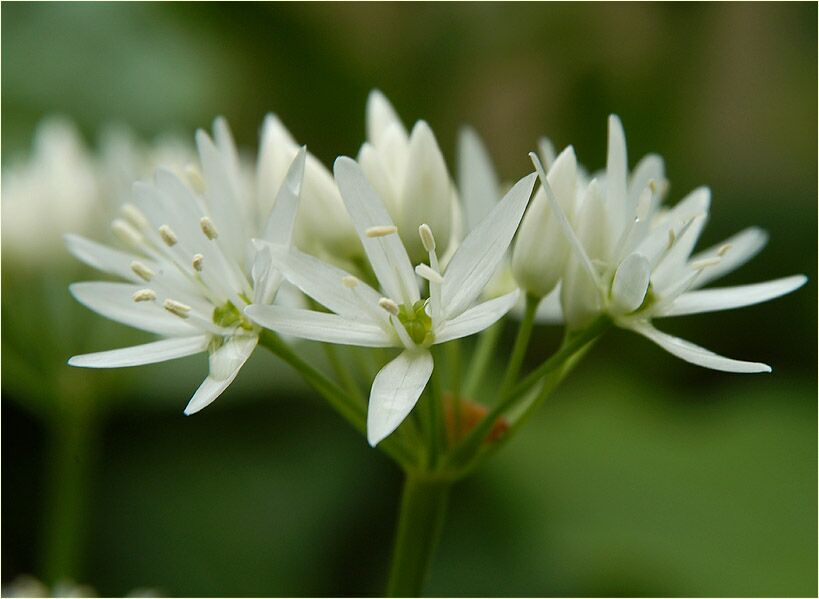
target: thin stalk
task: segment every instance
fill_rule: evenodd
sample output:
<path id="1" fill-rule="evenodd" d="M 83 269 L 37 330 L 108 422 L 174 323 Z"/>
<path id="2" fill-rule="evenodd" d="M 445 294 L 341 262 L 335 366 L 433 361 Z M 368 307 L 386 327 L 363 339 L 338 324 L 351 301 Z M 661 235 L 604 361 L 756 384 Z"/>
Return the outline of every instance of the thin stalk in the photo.
<path id="1" fill-rule="evenodd" d="M 494 351 L 498 338 L 503 327 L 502 319 L 482 332 L 477 343 L 475 350 L 472 355 L 471 361 L 463 392 L 464 397 L 469 398 L 475 398 L 478 389 L 482 381 Z"/>
<path id="2" fill-rule="evenodd" d="M 518 331 L 511 355 L 509 359 L 504 377 L 498 392 L 498 398 L 504 398 L 511 387 L 517 379 L 521 367 L 524 359 L 533 327 L 535 315 L 540 298 L 527 294 L 525 300 L 525 309 L 523 318 L 519 325 Z"/>
<path id="3" fill-rule="evenodd" d="M 43 577 L 50 585 L 66 579 L 78 579 L 81 575 L 81 559 L 85 537 L 88 493 L 92 454 L 95 441 L 95 421 L 90 407 L 79 402 L 74 405 L 57 411 L 51 423 L 52 441 L 51 447 L 49 488 L 45 496 L 47 501 L 44 530 L 45 542 Z"/>
<path id="4" fill-rule="evenodd" d="M 452 482 L 447 479 L 438 479 L 426 478 L 413 474 L 407 474 L 402 495 L 397 532 L 386 594 L 390 597 L 413 597 L 420 596 L 427 577 L 432 555 L 440 535 L 445 515 L 447 501 Z"/>
<path id="5" fill-rule="evenodd" d="M 457 341 L 447 344 L 448 357 L 447 364 L 451 379 L 451 389 L 453 416 L 454 440 L 459 438 L 462 425 L 461 394 L 461 360 L 460 343 Z"/>
<path id="6" fill-rule="evenodd" d="M 574 335 L 569 336 L 559 350 L 544 362 L 496 404 L 484 418 L 477 424 L 463 441 L 451 454 L 447 464 L 451 466 L 456 466 L 464 460 L 468 460 L 477 450 L 490 431 L 496 419 L 518 399 L 548 374 L 559 368 L 577 352 L 581 350 L 585 345 L 597 337 L 610 326 L 611 322 L 607 316 L 601 316 L 586 329 Z"/>

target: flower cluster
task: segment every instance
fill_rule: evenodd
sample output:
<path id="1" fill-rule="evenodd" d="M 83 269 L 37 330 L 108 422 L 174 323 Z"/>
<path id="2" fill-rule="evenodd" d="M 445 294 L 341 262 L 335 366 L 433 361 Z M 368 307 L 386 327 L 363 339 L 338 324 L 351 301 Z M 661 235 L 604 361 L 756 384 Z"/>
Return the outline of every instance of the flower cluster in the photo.
<path id="1" fill-rule="evenodd" d="M 765 244 L 765 233 L 751 228 L 712 248 L 692 255 L 708 214 L 710 193 L 699 188 L 669 209 L 662 204 L 668 187 L 661 158 L 647 155 L 629 172 L 624 134 L 618 117 L 611 116 L 606 171 L 590 176 L 578 163 L 571 145 L 556 156 L 548 140 L 540 143 L 540 156 L 531 154 L 536 171 L 518 180 L 504 194 L 484 147 L 473 130 L 464 130 L 459 141 L 458 186 L 454 183 L 430 126 L 421 120 L 408 132 L 385 96 L 374 91 L 367 102 L 367 137 L 356 158 L 339 157 L 331 172 L 296 142 L 274 115 L 265 120 L 255 169 L 242 164 L 225 121 L 216 119 L 213 137 L 197 132 L 198 160 L 181 173 L 159 168 L 151 181 L 134 183 L 132 201 L 125 203 L 111 227 L 125 248 L 113 249 L 77 235 L 67 237 L 69 249 L 85 263 L 125 279 L 126 283 L 94 282 L 73 284 L 71 291 L 79 301 L 102 315 L 165 337 L 146 345 L 73 357 L 71 365 L 107 368 L 145 364 L 208 351 L 211 371 L 185 409 L 192 414 L 210 403 L 228 386 L 259 342 L 273 333 L 332 344 L 399 349 L 401 353 L 381 364 L 371 383 L 366 420 L 367 440 L 375 446 L 399 427 L 422 396 L 433 373 L 433 346 L 482 332 L 510 312 L 523 319 L 522 330 L 534 320 L 564 322 L 569 335 L 579 335 L 601 319 L 644 335 L 677 357 L 705 367 L 738 372 L 770 371 L 765 364 L 728 359 L 653 328 L 654 318 L 727 309 L 762 302 L 795 290 L 806 281 L 802 275 L 741 287 L 701 290 L 702 286 L 745 263 Z M 299 306 L 284 300 L 278 290 L 285 281 L 303 295 Z M 319 383 L 325 393 L 338 391 L 332 384 Z"/>

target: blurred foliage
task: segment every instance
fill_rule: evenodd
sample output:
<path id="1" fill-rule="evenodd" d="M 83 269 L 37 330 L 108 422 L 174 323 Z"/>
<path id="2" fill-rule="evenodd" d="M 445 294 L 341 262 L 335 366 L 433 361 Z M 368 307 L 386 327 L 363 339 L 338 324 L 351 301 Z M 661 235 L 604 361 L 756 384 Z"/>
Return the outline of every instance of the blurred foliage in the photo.
<path id="1" fill-rule="evenodd" d="M 746 377 L 697 369 L 624 332 L 608 334 L 523 433 L 473 478 L 456 488 L 428 592 L 442 595 L 815 595 L 816 591 L 816 446 L 817 9 L 815 4 L 718 4 L 180 3 L 5 3 L 2 7 L 2 160 L 27 152 L 38 119 L 55 112 L 74 118 L 92 144 L 106 123 L 126 123 L 147 139 L 169 129 L 189 134 L 224 113 L 241 144 L 252 148 L 264 113 L 275 110 L 298 139 L 329 164 L 338 154 L 355 154 L 363 138 L 363 102 L 372 86 L 384 90 L 407 123 L 426 118 L 452 164 L 457 127 L 469 122 L 483 135 L 503 176 L 511 179 L 531 169 L 525 155 L 545 133 L 559 146 L 573 143 L 581 161 L 594 170 L 605 163 L 605 115 L 616 111 L 626 125 L 631 161 L 652 150 L 666 157 L 673 202 L 701 183 L 712 187 L 714 200 L 704 246 L 756 223 L 772 233 L 767 250 L 725 283 L 749 282 L 804 272 L 811 281 L 792 296 L 741 311 L 677 319 L 659 325 L 726 355 L 772 363 L 774 375 Z M 67 355 L 142 336 L 94 316 L 71 301 L 64 287 L 77 273 L 50 272 L 47 286 L 26 279 L 3 262 L 3 312 L 3 581 L 38 570 L 46 476 L 44 426 L 31 410 L 32 386 L 20 381 L 54 370 L 78 394 L 87 386 L 116 406 L 103 428 L 90 495 L 88 548 L 78 579 L 109 595 L 147 586 L 178 595 L 380 595 L 390 553 L 400 474 L 311 395 L 291 372 L 260 351 L 216 405 L 190 419 L 180 413 L 205 370 L 203 357 L 113 374 L 68 369 Z M 41 310 L 53 310 L 62 328 L 51 345 L 38 344 Z M 557 330 L 539 329 L 529 360 L 532 365 L 557 343 Z M 6 350 L 14 334 L 27 353 L 17 359 Z"/>

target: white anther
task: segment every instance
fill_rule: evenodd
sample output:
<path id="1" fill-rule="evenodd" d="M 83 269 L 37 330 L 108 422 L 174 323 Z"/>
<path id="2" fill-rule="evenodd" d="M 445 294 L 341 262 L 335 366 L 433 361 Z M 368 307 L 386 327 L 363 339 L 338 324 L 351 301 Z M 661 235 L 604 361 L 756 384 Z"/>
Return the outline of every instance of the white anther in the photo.
<path id="1" fill-rule="evenodd" d="M 648 186 L 651 191 L 651 192 L 656 194 L 658 190 L 658 185 L 656 181 L 657 180 L 652 179 L 648 181 Z"/>
<path id="2" fill-rule="evenodd" d="M 156 300 L 157 296 L 155 291 L 145 288 L 147 289 L 141 289 L 132 294 L 132 298 L 134 302 L 138 302 L 151 301 Z"/>
<path id="3" fill-rule="evenodd" d="M 732 245 L 727 243 L 723 245 L 717 250 L 717 255 L 721 257 L 725 255 L 726 253 L 732 249 Z"/>
<path id="4" fill-rule="evenodd" d="M 124 203 L 121 208 L 122 215 L 132 224 L 139 229 L 145 229 L 149 227 L 149 222 L 142 212 L 137 207 L 130 203 Z"/>
<path id="5" fill-rule="evenodd" d="M 205 183 L 202 175 L 199 169 L 194 164 L 190 164 L 185 167 L 184 173 L 187 180 L 191 187 L 199 194 L 203 194 L 205 190 Z"/>
<path id="6" fill-rule="evenodd" d="M 138 261 L 132 261 L 130 265 L 132 271 L 146 282 L 150 281 L 154 277 L 154 272 L 144 264 Z"/>
<path id="7" fill-rule="evenodd" d="M 218 233 L 211 219 L 205 216 L 200 219 L 200 225 L 201 229 L 205 235 L 208 239 L 213 240 L 218 237 Z"/>
<path id="8" fill-rule="evenodd" d="M 691 263 L 691 267 L 695 270 L 702 270 L 708 267 L 716 265 L 720 263 L 722 258 L 718 256 L 716 257 L 706 258 L 695 261 Z"/>
<path id="9" fill-rule="evenodd" d="M 393 300 L 383 297 L 378 300 L 378 305 L 383 309 L 396 317 L 399 313 L 399 307 Z"/>
<path id="10" fill-rule="evenodd" d="M 434 252 L 436 248 L 436 244 L 434 236 L 430 227 L 425 223 L 419 226 L 419 235 L 421 239 L 422 243 L 424 247 L 427 252 Z"/>
<path id="11" fill-rule="evenodd" d="M 163 304 L 163 307 L 168 311 L 182 318 L 187 318 L 190 311 L 191 307 L 179 302 L 172 299 L 166 299 Z"/>
<path id="12" fill-rule="evenodd" d="M 158 231 L 160 236 L 165 244 L 170 247 L 174 246 L 178 241 L 177 237 L 173 230 L 167 225 L 160 226 Z"/>
<path id="13" fill-rule="evenodd" d="M 192 263 L 195 270 L 201 272 L 203 268 L 203 255 L 198 253 L 193 256 Z"/>
<path id="14" fill-rule="evenodd" d="M 375 226 L 367 228 L 365 232 L 366 236 L 370 238 L 376 238 L 386 236 L 392 234 L 397 233 L 398 230 L 396 226 L 392 225 L 388 226 Z"/>
<path id="15" fill-rule="evenodd" d="M 415 266 L 415 272 L 420 276 L 431 283 L 439 284 L 443 284 L 443 278 L 438 272 L 434 270 L 429 266 L 423 263 Z"/>
<path id="16" fill-rule="evenodd" d="M 350 275 L 345 275 L 341 280 L 344 286 L 349 289 L 353 289 L 357 287 L 360 281 L 354 276 Z"/>
<path id="17" fill-rule="evenodd" d="M 119 239 L 127 244 L 136 245 L 142 244 L 143 238 L 141 234 L 129 223 L 122 219 L 116 219 L 111 223 L 111 228 L 113 232 Z"/>

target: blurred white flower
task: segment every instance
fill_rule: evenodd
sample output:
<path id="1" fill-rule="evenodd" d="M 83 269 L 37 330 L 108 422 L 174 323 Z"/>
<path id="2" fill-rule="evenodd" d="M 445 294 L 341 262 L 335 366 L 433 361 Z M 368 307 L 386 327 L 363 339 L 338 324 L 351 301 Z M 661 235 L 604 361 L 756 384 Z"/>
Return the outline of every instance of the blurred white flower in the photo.
<path id="1" fill-rule="evenodd" d="M 5 259 L 29 269 L 52 268 L 66 257 L 61 235 L 70 230 L 87 233 L 95 228 L 100 187 L 94 160 L 74 125 L 65 119 L 53 117 L 43 121 L 36 129 L 31 157 L 11 164 L 2 171 L 2 245 Z"/>
<path id="2" fill-rule="evenodd" d="M 418 121 L 409 134 L 390 103 L 381 92 L 374 90 L 369 95 L 366 110 L 367 141 L 362 145 L 357 159 L 369 182 L 379 194 L 398 229 L 403 243 L 413 262 L 426 258 L 426 251 L 415 233 L 420 225 L 426 223 L 436 232 L 441 249 L 445 252 L 450 242 L 453 223 L 453 213 L 457 208 L 457 195 L 442 154 L 432 131 L 426 121 Z"/>
<path id="3" fill-rule="evenodd" d="M 573 226 L 551 185 L 549 178 L 536 155 L 531 154 L 551 206 L 573 251 L 563 278 L 561 302 L 566 323 L 570 329 L 581 329 L 602 312 L 610 315 L 618 326 L 640 333 L 674 355 L 694 364 L 713 369 L 736 372 L 756 372 L 771 371 L 768 365 L 726 358 L 654 328 L 651 321 L 656 318 L 730 309 L 763 302 L 788 293 L 803 285 L 807 278 L 799 275 L 753 285 L 704 290 L 698 288 L 744 264 L 763 247 L 767 236 L 759 229 L 751 228 L 704 252 L 691 255 L 708 215 L 711 194 L 707 188 L 698 188 L 671 209 L 660 209 L 660 203 L 666 187 L 661 158 L 651 155 L 641 161 L 629 177 L 625 138 L 619 118 L 611 116 L 609 120 L 609 143 L 606 172 L 588 184 Z"/>
<path id="4" fill-rule="evenodd" d="M 430 378 L 433 368 L 430 346 L 477 333 L 500 319 L 517 301 L 518 291 L 472 306 L 505 254 L 527 204 L 536 178 L 534 173 L 518 182 L 510 191 L 467 236 L 443 272 L 439 267 L 435 239 L 429 226 L 423 223 L 417 228 L 420 242 L 429 262 L 413 269 L 411 259 L 385 206 L 357 163 L 343 156 L 335 162 L 335 175 L 345 203 L 382 290 L 383 294 L 345 272 L 300 252 L 269 248 L 273 262 L 295 286 L 334 313 L 257 305 L 247 307 L 245 313 L 260 325 L 285 334 L 323 342 L 376 347 L 396 347 L 404 349 L 401 354 L 382 368 L 375 378 L 370 395 L 367 428 L 369 443 L 375 445 L 395 430 L 413 408 Z M 416 273 L 429 283 L 429 299 L 421 300 Z"/>
<path id="5" fill-rule="evenodd" d="M 57 582 L 51 589 L 41 581 L 29 575 L 20 575 L 9 584 L 3 587 L 2 592 L 3 597 L 32 598 L 46 597 L 65 598 L 98 597 L 97 591 L 93 587 L 83 584 L 78 584 L 66 579 Z M 149 588 L 138 588 L 128 593 L 125 597 L 158 597 L 163 596 L 157 590 Z"/>
<path id="6" fill-rule="evenodd" d="M 254 185 L 241 176 L 237 151 L 226 123 L 218 118 L 214 125 L 214 141 L 203 130 L 196 133 L 202 172 L 190 171 L 188 184 L 167 169 L 159 168 L 152 183 L 136 182 L 133 191 L 134 202 L 122 205 L 123 218 L 113 220 L 112 229 L 128 250 L 123 252 L 73 234 L 66 237 L 67 246 L 76 257 L 95 268 L 126 279 L 129 283 L 101 282 L 74 283 L 70 288 L 75 298 L 89 308 L 109 318 L 160 335 L 166 339 L 134 347 L 77 356 L 68 361 L 72 366 L 108 368 L 148 364 L 208 351 L 210 356 L 210 373 L 189 402 L 185 413 L 192 414 L 212 402 L 232 381 L 257 344 L 259 330 L 241 314 L 244 307 L 252 303 L 269 304 L 275 299 L 282 275 L 272 267 L 268 252 L 257 252 L 250 240 L 256 238 L 289 247 L 305 168 L 306 149 L 302 148 L 295 156 L 278 190 L 260 169 Z"/>

